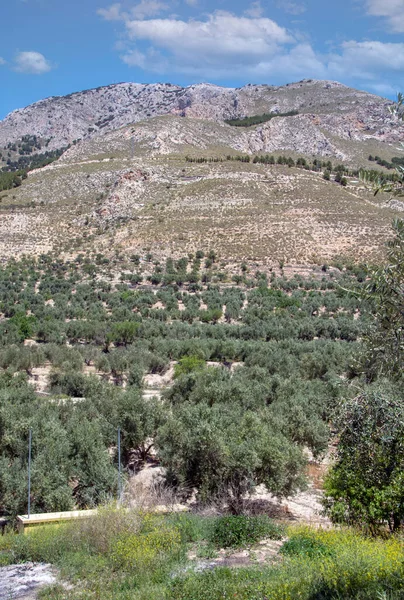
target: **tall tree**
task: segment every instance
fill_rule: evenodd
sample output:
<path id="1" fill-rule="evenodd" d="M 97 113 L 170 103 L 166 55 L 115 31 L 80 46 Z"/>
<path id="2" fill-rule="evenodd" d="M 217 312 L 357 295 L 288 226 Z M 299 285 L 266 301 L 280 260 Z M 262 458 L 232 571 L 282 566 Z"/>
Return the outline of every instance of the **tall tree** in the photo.
<path id="1" fill-rule="evenodd" d="M 384 381 L 374 387 L 369 387 L 355 398 L 344 403 L 339 414 L 338 423 L 339 439 L 335 464 L 328 474 L 325 481 L 325 508 L 334 522 L 370 528 L 373 532 L 387 523 L 393 532 L 399 527 L 404 517 L 404 395 Z"/>
<path id="2" fill-rule="evenodd" d="M 392 377 L 396 379 L 402 377 L 404 370 L 404 221 L 398 219 L 393 222 L 395 237 L 387 243 L 387 263 L 373 270 L 370 281 L 366 287 L 365 293 L 368 299 L 372 302 L 375 313 L 375 322 L 366 340 L 367 350 L 365 356 L 365 372 L 368 380 L 373 380 L 382 375 Z"/>
<path id="3" fill-rule="evenodd" d="M 392 531 L 397 530 L 404 518 L 404 397 L 402 384 L 404 368 L 404 221 L 398 218 L 393 224 L 395 236 L 387 245 L 387 260 L 385 265 L 372 269 L 370 280 L 365 289 L 365 297 L 373 304 L 375 321 L 365 341 L 364 370 L 367 384 L 379 380 L 376 385 L 365 385 L 363 390 L 357 397 L 342 404 L 337 420 L 338 440 L 336 459 L 326 478 L 324 503 L 326 510 L 334 522 L 352 524 L 368 527 L 373 530 L 387 523 Z M 404 168 L 398 167 L 396 180 L 388 185 L 379 179 L 374 180 L 376 194 L 381 190 L 389 192 L 395 197 L 404 197 Z M 397 103 L 390 111 L 399 119 L 404 119 L 404 96 L 399 94 Z"/>

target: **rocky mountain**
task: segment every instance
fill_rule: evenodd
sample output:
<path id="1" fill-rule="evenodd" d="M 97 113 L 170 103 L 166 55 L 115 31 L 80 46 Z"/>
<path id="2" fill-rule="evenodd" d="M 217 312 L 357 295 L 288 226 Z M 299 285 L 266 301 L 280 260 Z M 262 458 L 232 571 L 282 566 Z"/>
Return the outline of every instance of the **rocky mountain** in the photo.
<path id="1" fill-rule="evenodd" d="M 388 110 L 389 101 L 368 93 L 349 88 L 337 82 L 306 80 L 278 87 L 266 85 L 248 85 L 237 89 L 220 87 L 209 83 L 182 87 L 168 83 L 148 84 L 122 83 L 88 90 L 60 97 L 51 97 L 10 113 L 0 124 L 0 147 L 20 140 L 23 136 L 30 135 L 48 141 L 47 150 L 53 150 L 63 147 L 78 139 L 85 139 L 100 135 L 123 126 L 161 115 L 176 115 L 217 121 L 272 112 L 282 113 L 295 110 L 306 117 L 298 121 L 299 128 L 307 131 L 307 137 L 311 137 L 313 129 L 348 140 L 361 141 L 369 137 L 393 143 L 402 135 Z M 287 128 L 278 128 L 273 123 L 270 129 L 275 128 L 275 132 L 269 132 L 273 140 L 271 147 L 281 148 L 284 139 L 290 139 L 291 131 Z M 261 145 L 256 140 L 251 147 L 252 152 Z"/>
<path id="2" fill-rule="evenodd" d="M 390 230 L 391 220 L 402 213 L 403 203 L 392 205 L 383 193 L 375 197 L 357 177 L 358 166 L 383 168 L 368 160 L 370 154 L 388 162 L 395 156 L 404 156 L 397 141 L 404 139 L 404 129 L 389 112 L 390 101 L 332 82 L 308 80 L 280 87 L 249 85 L 236 90 L 205 84 L 182 88 L 169 84 L 120 84 L 42 101 L 12 113 L 0 125 L 0 148 L 29 135 L 48 140 L 47 149 L 57 149 L 76 140 L 53 164 L 30 171 L 20 186 L 0 193 L 0 260 L 25 253 L 64 252 L 142 253 L 147 247 L 164 256 L 214 248 L 226 260 L 245 260 L 259 264 L 327 262 L 342 256 L 360 260 L 379 257 Z M 271 113 L 280 115 L 267 122 L 248 127 L 237 127 L 225 123 L 223 119 Z M 338 183 L 336 167 L 342 165 L 347 178 L 343 186 Z M 273 164 L 251 158 L 271 154 Z M 334 170 L 323 178 L 323 169 L 332 162 Z M 288 156 L 290 164 L 277 164 L 280 155 Z M 295 110 L 297 114 L 281 116 Z"/>

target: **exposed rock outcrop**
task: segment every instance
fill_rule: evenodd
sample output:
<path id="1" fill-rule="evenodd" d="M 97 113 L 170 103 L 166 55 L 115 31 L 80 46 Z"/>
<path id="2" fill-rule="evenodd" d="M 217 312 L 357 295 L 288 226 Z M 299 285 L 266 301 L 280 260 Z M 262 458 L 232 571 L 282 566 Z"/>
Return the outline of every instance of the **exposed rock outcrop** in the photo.
<path id="1" fill-rule="evenodd" d="M 90 138 L 132 123 L 167 114 L 219 121 L 230 118 L 273 112 L 278 113 L 296 110 L 303 114 L 320 115 L 318 124 L 329 132 L 346 139 L 362 140 L 367 136 L 394 141 L 403 135 L 404 129 L 399 127 L 388 111 L 389 101 L 371 94 L 349 88 L 336 82 L 306 80 L 278 87 L 265 85 L 248 85 L 241 88 L 225 88 L 210 84 L 197 84 L 185 88 L 168 83 L 150 84 L 124 83 L 88 90 L 60 97 L 51 97 L 10 113 L 0 124 L 0 147 L 20 139 L 25 135 L 34 135 L 43 140 L 48 140 L 47 150 L 61 148 L 78 139 Z M 310 120 L 300 122 L 305 127 Z"/>

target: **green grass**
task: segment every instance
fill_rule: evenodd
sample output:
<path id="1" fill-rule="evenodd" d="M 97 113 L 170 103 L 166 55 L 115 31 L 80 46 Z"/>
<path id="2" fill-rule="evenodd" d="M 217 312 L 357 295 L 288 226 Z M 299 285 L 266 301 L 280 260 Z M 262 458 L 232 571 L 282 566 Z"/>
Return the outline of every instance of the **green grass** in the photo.
<path id="1" fill-rule="evenodd" d="M 402 579 L 404 571 L 404 557 L 402 544 L 397 539 L 385 540 L 368 539 L 353 531 L 325 531 L 306 528 L 290 531 L 289 551 L 285 555 L 284 561 L 279 565 L 233 570 L 222 568 L 212 571 L 175 579 L 170 586 L 166 598 L 172 600 L 221 600 L 225 598 L 236 598 L 240 600 L 343 600 L 375 600 L 382 598 L 398 599 L 404 597 L 404 587 Z M 307 553 L 308 547 L 324 548 L 322 552 Z M 290 552 L 292 542 L 295 542 L 295 549 L 300 545 L 300 551 Z"/>
<path id="2" fill-rule="evenodd" d="M 39 596 L 44 600 L 81 600 L 93 598 L 107 600 L 222 600 L 230 598 L 241 600 L 397 600 L 404 598 L 404 560 L 403 543 L 399 538 L 379 539 L 366 537 L 352 530 L 318 530 L 307 527 L 291 527 L 288 531 L 288 539 L 281 551 L 283 558 L 275 564 L 264 564 L 231 570 L 223 567 L 196 572 L 187 556 L 188 550 L 196 548 L 197 561 L 215 558 L 215 551 L 212 544 L 218 524 L 226 520 L 187 514 L 176 514 L 161 516 L 138 512 L 126 512 L 105 509 L 97 517 L 77 523 L 39 528 L 24 536 L 8 533 L 0 538 L 0 561 L 2 565 L 29 560 L 51 562 L 60 569 L 61 577 L 71 585 L 67 587 L 59 584 L 42 591 Z M 260 537 L 269 533 L 261 528 Z"/>

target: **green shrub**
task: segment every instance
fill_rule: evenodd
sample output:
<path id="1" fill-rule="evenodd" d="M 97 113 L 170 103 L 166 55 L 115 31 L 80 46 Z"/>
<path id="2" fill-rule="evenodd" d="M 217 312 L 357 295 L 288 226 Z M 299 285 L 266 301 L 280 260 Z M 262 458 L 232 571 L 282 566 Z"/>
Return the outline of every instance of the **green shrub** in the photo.
<path id="1" fill-rule="evenodd" d="M 216 522 L 212 535 L 212 541 L 218 547 L 239 547 L 252 544 L 263 538 L 281 539 L 284 531 L 282 527 L 274 522 L 265 515 L 256 516 L 234 515 L 219 518 Z"/>
<path id="2" fill-rule="evenodd" d="M 135 510 L 116 509 L 113 504 L 99 508 L 98 513 L 90 518 L 70 523 L 66 530 L 66 534 L 72 542 L 73 547 L 81 547 L 86 548 L 88 552 L 98 554 L 105 555 L 109 554 L 114 543 L 119 536 L 139 534 L 142 528 L 143 516 Z"/>
<path id="3" fill-rule="evenodd" d="M 281 553 L 287 556 L 306 556 L 310 558 L 315 558 L 324 556 L 332 556 L 335 552 L 316 536 L 316 533 L 309 530 L 304 530 L 293 535 L 284 543 L 280 550 Z"/>
<path id="4" fill-rule="evenodd" d="M 10 533 L 0 536 L 0 566 L 3 565 L 29 561 L 40 562 L 56 562 L 71 549 L 71 536 L 68 535 L 69 526 L 64 524 L 54 525 L 38 526 L 34 528 L 25 535 L 17 535 Z"/>
<path id="5" fill-rule="evenodd" d="M 202 517 L 196 514 L 184 513 L 173 513 L 167 517 L 167 521 L 175 527 L 177 528 L 181 536 L 182 542 L 186 543 L 193 542 L 197 542 L 201 540 L 209 540 L 212 536 L 212 532 L 216 522 L 216 518 Z"/>
<path id="6" fill-rule="evenodd" d="M 175 379 L 181 376 L 181 375 L 190 373 L 194 371 L 199 371 L 205 368 L 206 362 L 197 356 L 183 356 L 179 361 L 174 368 L 174 377 Z"/>

